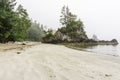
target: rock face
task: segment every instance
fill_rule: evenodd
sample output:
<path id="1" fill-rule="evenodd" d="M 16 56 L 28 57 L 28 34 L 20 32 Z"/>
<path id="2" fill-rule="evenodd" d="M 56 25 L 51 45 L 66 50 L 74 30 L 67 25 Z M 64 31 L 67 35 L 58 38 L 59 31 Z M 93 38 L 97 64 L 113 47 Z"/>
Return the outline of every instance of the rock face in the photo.
<path id="1" fill-rule="evenodd" d="M 66 35 L 65 35 L 59 31 L 57 31 L 54 35 L 55 40 L 65 41 L 69 41 L 70 39 L 70 37 Z"/>
<path id="2" fill-rule="evenodd" d="M 115 39 L 110 40 L 112 41 L 106 41 L 104 40 L 98 41 L 99 46 L 100 45 L 115 45 L 119 44 L 117 40 Z"/>
<path id="3" fill-rule="evenodd" d="M 111 43 L 118 44 L 119 44 L 117 40 L 116 39 L 112 39 L 111 42 Z"/>
<path id="4" fill-rule="evenodd" d="M 87 39 L 87 36 L 81 35 L 82 34 L 74 33 L 74 35 L 71 34 L 71 35 L 68 34 L 65 34 L 59 31 L 58 31 L 54 34 L 54 37 L 53 40 L 56 40 L 56 41 L 61 41 L 61 42 L 80 42 L 83 41 Z M 72 36 L 71 35 L 72 35 Z"/>

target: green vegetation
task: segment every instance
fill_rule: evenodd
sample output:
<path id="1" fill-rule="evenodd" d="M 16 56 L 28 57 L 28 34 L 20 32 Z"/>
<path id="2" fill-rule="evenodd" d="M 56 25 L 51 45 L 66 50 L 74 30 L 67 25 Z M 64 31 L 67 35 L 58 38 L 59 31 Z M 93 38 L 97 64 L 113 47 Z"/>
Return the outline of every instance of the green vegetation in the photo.
<path id="1" fill-rule="evenodd" d="M 78 19 L 76 15 L 75 15 L 71 12 L 70 11 L 68 7 L 64 6 L 63 7 L 61 11 L 60 22 L 62 26 L 55 32 L 52 29 L 44 30 L 44 26 L 39 24 L 40 23 L 34 22 L 33 22 L 29 19 L 28 14 L 26 10 L 27 9 L 24 9 L 22 5 L 19 5 L 16 9 L 15 7 L 17 3 L 16 4 L 16 0 L 0 0 L 0 43 L 5 43 L 11 41 L 13 42 L 18 41 L 23 41 L 27 40 L 32 41 L 40 41 L 48 43 L 80 43 L 78 42 L 89 44 L 118 44 L 117 40 L 115 39 L 114 39 L 111 41 L 99 41 L 95 35 L 94 34 L 93 39 L 88 39 L 88 38 L 84 29 L 84 27 L 83 22 L 79 19 Z"/>
<path id="2" fill-rule="evenodd" d="M 84 26 L 82 21 L 79 19 L 77 21 L 77 16 L 71 13 L 68 7 L 64 6 L 62 9 L 61 13 L 62 13 L 60 21 L 62 25 L 62 28 L 58 29 L 58 31 L 59 31 L 63 34 L 69 37 L 70 41 L 71 41 L 75 42 L 73 41 L 77 42 L 76 41 L 79 42 L 80 42 L 87 39 L 87 36 L 84 30 L 83 26 Z"/>
<path id="3" fill-rule="evenodd" d="M 32 41 L 42 41 L 44 39 L 42 39 L 45 35 L 45 30 L 43 29 L 44 27 L 45 26 L 41 25 L 35 21 L 36 22 L 32 22 L 32 24 L 30 28 L 28 29 L 27 40 Z"/>
<path id="4" fill-rule="evenodd" d="M 31 22 L 28 17 L 28 15 L 25 9 L 23 9 L 23 8 L 20 4 L 17 9 L 15 9 L 16 1 L 17 0 L 1 0 L 0 3 L 0 42 L 4 43 L 10 41 L 21 41 L 25 40 L 26 36 L 27 29 L 30 27 L 31 23 Z"/>
<path id="5" fill-rule="evenodd" d="M 60 18 L 60 22 L 62 25 L 62 27 L 58 29 L 54 35 L 51 35 L 50 40 L 48 39 L 50 41 L 44 41 L 47 42 L 53 42 L 53 41 L 57 43 L 58 41 L 58 43 L 61 42 L 81 42 L 87 39 L 88 39 L 86 34 L 84 30 L 83 23 L 79 18 L 77 21 L 77 16 L 73 14 L 70 12 L 68 7 L 64 6 L 62 9 L 61 14 L 63 15 L 59 16 L 62 18 Z"/>
<path id="6" fill-rule="evenodd" d="M 116 39 L 114 39 L 110 41 L 99 40 L 96 35 L 93 35 L 93 39 L 88 39 L 88 38 L 84 29 L 84 27 L 83 22 L 79 19 L 76 18 L 78 17 L 71 12 L 70 11 L 68 7 L 64 6 L 63 7 L 61 11 L 60 22 L 62 26 L 60 27 L 62 28 L 58 28 L 58 29 L 53 35 L 53 31 L 52 30 L 48 30 L 46 33 L 46 35 L 43 39 L 43 42 L 50 43 L 61 43 L 67 46 L 79 46 L 83 47 L 95 45 L 117 45 L 118 43 Z"/>
<path id="7" fill-rule="evenodd" d="M 56 43 L 55 36 L 53 33 L 53 30 L 51 29 L 49 29 L 45 32 L 45 36 L 43 38 L 43 42 L 48 43 Z M 58 41 L 58 40 L 57 39 L 57 41 Z"/>

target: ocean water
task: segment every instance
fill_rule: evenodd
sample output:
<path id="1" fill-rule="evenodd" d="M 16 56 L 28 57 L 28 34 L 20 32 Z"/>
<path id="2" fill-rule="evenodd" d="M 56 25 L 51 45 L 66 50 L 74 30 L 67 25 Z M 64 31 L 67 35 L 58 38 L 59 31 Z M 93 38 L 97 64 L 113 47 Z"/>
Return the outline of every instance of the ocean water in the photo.
<path id="1" fill-rule="evenodd" d="M 88 46 L 85 48 L 83 48 L 84 50 L 97 53 L 100 54 L 104 54 L 116 56 L 120 56 L 120 45 L 97 45 L 95 46 Z"/>

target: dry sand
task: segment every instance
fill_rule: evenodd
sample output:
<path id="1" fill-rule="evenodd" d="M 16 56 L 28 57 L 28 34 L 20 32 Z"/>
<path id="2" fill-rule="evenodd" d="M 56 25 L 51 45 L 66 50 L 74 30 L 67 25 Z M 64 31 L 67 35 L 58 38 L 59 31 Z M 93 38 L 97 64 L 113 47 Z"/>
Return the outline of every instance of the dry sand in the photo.
<path id="1" fill-rule="evenodd" d="M 120 57 L 118 57 L 107 55 L 103 55 L 87 52 L 80 51 L 71 49 L 63 46 L 57 45 L 45 44 L 41 44 L 39 45 L 33 46 L 25 49 L 22 51 L 19 52 L 22 54 L 18 54 L 17 55 L 18 51 L 13 51 L 0 52 L 0 80 L 120 80 Z"/>

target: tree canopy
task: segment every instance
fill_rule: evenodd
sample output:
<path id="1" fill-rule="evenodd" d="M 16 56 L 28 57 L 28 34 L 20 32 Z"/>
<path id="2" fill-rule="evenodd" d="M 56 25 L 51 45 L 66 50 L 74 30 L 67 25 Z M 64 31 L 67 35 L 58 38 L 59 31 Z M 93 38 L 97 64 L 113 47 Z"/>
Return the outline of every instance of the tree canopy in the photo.
<path id="1" fill-rule="evenodd" d="M 67 7 L 65 6 L 64 5 L 61 11 L 60 22 L 62 26 L 61 27 L 60 29 L 59 27 L 55 34 L 53 34 L 50 32 L 48 32 L 46 36 L 44 38 L 45 42 L 59 43 L 60 42 L 81 42 L 87 39 L 88 39 L 85 30 L 84 32 L 84 27 L 82 26 L 84 26 L 82 21 L 79 19 L 77 19 L 77 16 L 71 12 L 70 11 L 68 7 L 67 5 Z"/>
<path id="2" fill-rule="evenodd" d="M 69 36 L 72 42 L 73 41 L 81 41 L 87 39 L 87 36 L 84 30 L 84 27 L 82 26 L 84 26 L 82 21 L 79 19 L 76 18 L 78 17 L 71 12 L 70 13 L 70 9 L 67 7 L 69 6 L 65 7 L 67 6 L 63 6 L 61 13 L 63 15 L 59 16 L 62 18 L 60 18 L 60 22 L 62 25 L 62 27 L 57 30 L 59 31 L 65 35 Z"/>
<path id="3" fill-rule="evenodd" d="M 64 6 L 61 11 L 60 22 L 62 26 L 57 30 L 55 34 L 50 30 L 47 31 L 43 30 L 43 25 L 39 25 L 39 24 L 35 22 L 31 22 L 31 21 L 28 16 L 26 9 L 24 9 L 22 5 L 19 5 L 15 10 L 16 3 L 17 5 L 16 0 L 0 0 L 0 42 L 4 43 L 10 41 L 23 41 L 27 39 L 27 40 L 38 41 L 42 41 L 42 39 L 46 41 L 47 42 L 52 41 L 50 42 L 57 41 L 66 41 L 64 40 L 71 41 L 82 41 L 88 38 L 84 30 L 84 26 L 82 21 L 79 19 L 77 19 L 77 16 L 71 12 L 67 6 Z M 45 35 L 46 33 L 46 37 Z"/>
<path id="4" fill-rule="evenodd" d="M 44 27 L 41 23 L 41 25 L 35 21 L 36 22 L 32 22 L 31 26 L 28 30 L 27 39 L 31 41 L 42 41 L 42 39 L 45 35 L 45 32 Z"/>
<path id="5" fill-rule="evenodd" d="M 17 9 L 15 9 L 16 4 L 16 0 L 0 0 L 0 42 L 5 43 L 3 42 L 14 41 L 21 41 L 25 40 L 26 36 L 26 32 L 29 27 L 30 27 L 31 23 L 30 18 L 29 20 L 28 15 L 26 9 L 24 9 L 22 5 L 19 5 Z"/>

